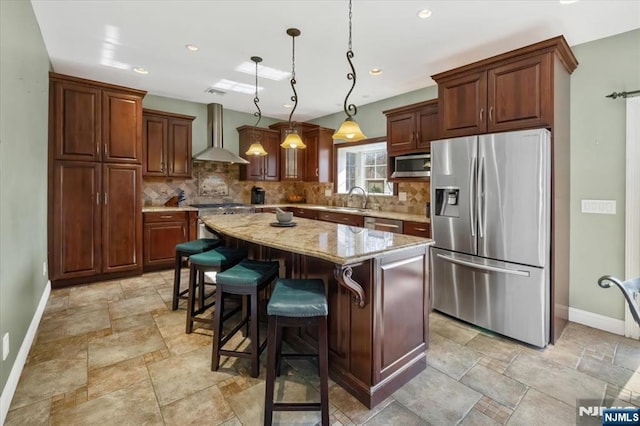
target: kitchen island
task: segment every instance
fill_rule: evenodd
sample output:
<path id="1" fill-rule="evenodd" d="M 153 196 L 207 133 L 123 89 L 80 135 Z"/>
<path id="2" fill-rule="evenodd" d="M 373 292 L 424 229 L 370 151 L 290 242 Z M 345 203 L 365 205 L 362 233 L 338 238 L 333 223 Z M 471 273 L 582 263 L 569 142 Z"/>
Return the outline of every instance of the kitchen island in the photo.
<path id="1" fill-rule="evenodd" d="M 329 354 L 330 377 L 371 409 L 390 395 L 426 367 L 426 351 L 428 343 L 428 320 L 429 302 L 428 279 L 428 249 L 433 240 L 428 239 L 294 217 L 295 226 L 285 227 L 271 226 L 278 221 L 271 212 L 244 215 L 203 216 L 202 220 L 207 226 L 223 236 L 228 245 L 248 245 L 250 256 L 256 259 L 279 260 L 281 265 L 280 277 L 301 278 L 320 278 L 324 280 L 329 307 Z M 315 346 L 316 337 L 303 330 L 287 334 L 288 341 L 295 347 L 307 350 Z"/>

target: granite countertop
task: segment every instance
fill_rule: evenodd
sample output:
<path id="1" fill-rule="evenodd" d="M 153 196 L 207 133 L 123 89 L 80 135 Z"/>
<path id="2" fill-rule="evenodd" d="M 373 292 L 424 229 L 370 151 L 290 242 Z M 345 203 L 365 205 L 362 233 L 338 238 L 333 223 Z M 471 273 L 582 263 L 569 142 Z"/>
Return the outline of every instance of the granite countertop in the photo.
<path id="1" fill-rule="evenodd" d="M 159 206 L 145 206 L 141 209 L 143 213 L 150 212 L 161 212 L 184 211 L 198 211 L 198 209 L 194 207 L 188 206 L 177 207 Z"/>
<path id="2" fill-rule="evenodd" d="M 304 204 L 296 204 L 287 203 L 283 204 L 274 204 L 256 205 L 255 208 L 263 208 L 288 207 L 308 209 L 312 210 L 345 213 L 353 214 L 363 216 L 376 217 L 426 223 L 430 223 L 430 219 L 423 215 L 398 212 L 384 211 L 368 209 L 322 205 Z"/>
<path id="3" fill-rule="evenodd" d="M 206 215 L 201 218 L 205 224 L 216 231 L 228 236 L 257 244 L 323 259 L 341 265 L 345 265 L 371 259 L 381 254 L 413 247 L 426 246 L 434 241 L 429 239 L 362 228 L 295 217 L 293 222 L 298 225 L 291 227 L 272 227 L 270 223 L 277 223 L 274 213 L 257 213 L 245 215 Z"/>

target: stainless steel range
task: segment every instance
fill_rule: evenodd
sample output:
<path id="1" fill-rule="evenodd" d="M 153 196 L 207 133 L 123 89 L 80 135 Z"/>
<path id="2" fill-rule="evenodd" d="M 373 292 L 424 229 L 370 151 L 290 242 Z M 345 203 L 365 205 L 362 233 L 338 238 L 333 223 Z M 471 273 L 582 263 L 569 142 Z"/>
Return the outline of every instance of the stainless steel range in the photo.
<path id="1" fill-rule="evenodd" d="M 198 208 L 198 216 L 199 218 L 206 215 L 215 215 L 238 214 L 246 214 L 255 213 L 255 207 L 251 205 L 239 203 L 212 203 L 208 204 L 191 204 L 192 207 Z M 199 220 L 198 229 L 198 238 L 212 238 L 214 235 L 201 220 Z"/>

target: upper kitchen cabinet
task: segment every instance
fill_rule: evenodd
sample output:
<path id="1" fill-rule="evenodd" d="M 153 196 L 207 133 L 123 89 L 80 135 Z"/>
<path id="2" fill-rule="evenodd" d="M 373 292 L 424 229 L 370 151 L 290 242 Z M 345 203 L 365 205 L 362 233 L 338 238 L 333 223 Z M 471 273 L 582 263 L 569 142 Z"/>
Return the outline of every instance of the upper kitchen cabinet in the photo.
<path id="1" fill-rule="evenodd" d="M 50 73 L 50 111 L 54 156 L 58 160 L 98 161 L 141 164 L 142 159 L 142 99 L 146 92 L 142 91 L 54 73 Z"/>
<path id="2" fill-rule="evenodd" d="M 143 109 L 143 118 L 142 134 L 143 144 L 143 177 L 177 177 L 190 178 L 192 173 L 192 122 L 196 117 L 153 110 Z"/>
<path id="3" fill-rule="evenodd" d="M 438 85 L 440 137 L 452 137 L 540 127 L 552 128 L 554 123 L 554 83 L 560 72 L 569 75 L 577 67 L 577 63 L 564 38 L 560 36 L 432 76 Z"/>
<path id="4" fill-rule="evenodd" d="M 240 180 L 259 181 L 278 181 L 280 178 L 280 142 L 279 140 L 280 132 L 264 128 L 249 126 L 245 125 L 237 128 L 239 135 L 239 152 L 241 157 L 249 161 L 249 164 L 240 166 Z M 258 139 L 267 153 L 267 156 L 247 155 L 246 153 L 251 145 L 257 141 Z"/>
<path id="5" fill-rule="evenodd" d="M 398 154 L 417 152 L 430 152 L 430 141 L 438 139 L 439 135 L 438 130 L 438 99 L 433 99 L 428 101 L 401 107 L 382 112 L 387 116 L 387 151 L 390 156 Z"/>
<path id="6" fill-rule="evenodd" d="M 315 124 L 307 123 L 297 123 L 297 129 L 306 147 L 305 149 L 287 149 L 281 148 L 280 161 L 280 180 L 323 182 L 330 182 L 333 164 L 333 141 L 332 136 L 335 130 L 321 127 Z M 282 122 L 269 125 L 271 129 L 278 130 L 280 135 L 279 140 L 284 140 L 289 129 L 289 122 Z"/>

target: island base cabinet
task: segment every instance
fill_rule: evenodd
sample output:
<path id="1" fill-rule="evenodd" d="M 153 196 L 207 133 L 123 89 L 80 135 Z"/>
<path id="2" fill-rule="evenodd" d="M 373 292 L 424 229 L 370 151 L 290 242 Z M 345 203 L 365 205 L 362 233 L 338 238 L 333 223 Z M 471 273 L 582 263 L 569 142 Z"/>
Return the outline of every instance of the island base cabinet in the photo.
<path id="1" fill-rule="evenodd" d="M 329 305 L 329 338 L 330 376 L 369 408 L 376 406 L 426 367 L 426 352 L 428 341 L 428 317 L 429 307 L 427 250 L 416 248 L 386 255 L 351 266 L 351 279 L 362 285 L 366 298 L 364 307 L 360 308 L 353 298 L 353 294 L 338 281 L 334 275 L 335 265 L 328 261 L 300 255 L 299 269 L 292 268 L 293 276 L 324 279 Z M 287 336 L 290 343 L 302 350 L 313 351 L 317 346 L 317 337 L 314 330 L 291 331 Z"/>

